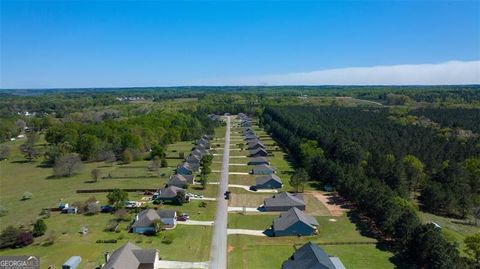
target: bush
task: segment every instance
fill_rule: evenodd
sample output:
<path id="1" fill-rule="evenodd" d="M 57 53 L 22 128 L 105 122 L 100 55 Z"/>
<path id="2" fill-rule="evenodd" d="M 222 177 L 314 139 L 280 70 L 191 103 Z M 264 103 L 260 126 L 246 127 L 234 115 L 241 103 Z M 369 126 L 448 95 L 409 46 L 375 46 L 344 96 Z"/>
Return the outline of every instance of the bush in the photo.
<path id="1" fill-rule="evenodd" d="M 17 241 L 17 238 L 20 232 L 20 230 L 19 229 L 14 227 L 15 226 L 8 226 L 1 232 L 0 237 L 0 249 L 6 248 L 10 248 L 14 247 Z"/>
<path id="2" fill-rule="evenodd" d="M 22 195 L 21 201 L 22 200 L 28 200 L 32 198 L 33 196 L 33 194 L 29 192 L 24 192 Z"/>
<path id="3" fill-rule="evenodd" d="M 169 244 L 173 243 L 173 242 L 175 238 L 173 234 L 166 234 L 163 238 L 161 242 L 161 243 L 165 244 Z"/>
<path id="4" fill-rule="evenodd" d="M 205 208 L 207 205 L 207 203 L 203 201 L 199 203 L 199 207 Z"/>
<path id="5" fill-rule="evenodd" d="M 117 240 L 115 239 L 108 239 L 104 240 L 98 239 L 100 240 L 96 240 L 96 243 L 117 243 Z"/>
<path id="6" fill-rule="evenodd" d="M 4 207 L 0 206 L 0 217 L 1 217 L 5 216 L 8 212 L 8 210 Z"/>
<path id="7" fill-rule="evenodd" d="M 33 232 L 32 232 L 34 237 L 36 237 L 44 235 L 47 229 L 47 227 L 43 219 L 38 219 L 35 223 L 33 227 Z"/>
<path id="8" fill-rule="evenodd" d="M 15 247 L 24 247 L 29 245 L 33 243 L 33 236 L 31 232 L 27 231 L 22 231 L 17 235 Z"/>

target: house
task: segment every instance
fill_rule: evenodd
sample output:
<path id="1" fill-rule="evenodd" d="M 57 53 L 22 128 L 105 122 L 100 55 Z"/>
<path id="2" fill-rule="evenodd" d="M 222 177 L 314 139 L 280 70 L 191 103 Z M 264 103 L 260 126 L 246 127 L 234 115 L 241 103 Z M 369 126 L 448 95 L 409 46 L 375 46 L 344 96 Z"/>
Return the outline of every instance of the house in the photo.
<path id="1" fill-rule="evenodd" d="M 265 211 L 287 211 L 294 207 L 295 207 L 301 210 L 305 210 L 305 203 L 301 194 L 295 193 L 282 192 L 274 195 L 273 197 L 264 199 L 264 205 Z"/>
<path id="2" fill-rule="evenodd" d="M 261 165 L 255 165 L 251 171 L 251 174 L 256 175 L 269 175 L 275 173 L 275 170 L 269 165 L 263 164 L 259 164 Z"/>
<path id="3" fill-rule="evenodd" d="M 264 164 L 268 165 L 270 164 L 267 159 L 268 158 L 262 157 L 254 157 L 256 158 L 251 158 L 251 159 L 248 163 L 248 165 L 259 165 Z"/>
<path id="4" fill-rule="evenodd" d="M 131 231 L 134 233 L 141 234 L 151 234 L 155 233 L 155 228 L 153 224 L 156 220 L 160 220 L 160 218 L 156 210 L 152 209 L 147 209 L 142 211 L 135 216 L 135 220 L 131 227 Z"/>
<path id="5" fill-rule="evenodd" d="M 157 211 L 153 209 L 146 209 L 136 215 L 135 220 L 131 227 L 132 233 L 143 234 L 153 234 L 155 231 L 154 223 L 157 219 L 161 221 L 165 228 L 171 228 L 176 226 L 176 211 L 172 210 L 159 210 Z"/>
<path id="6" fill-rule="evenodd" d="M 200 156 L 190 154 L 186 159 L 186 162 L 191 163 L 199 163 L 201 158 L 202 157 L 198 157 Z"/>
<path id="7" fill-rule="evenodd" d="M 250 151 L 250 157 L 265 157 L 269 154 L 268 153 L 265 149 L 261 148 L 257 148 L 259 149 L 251 150 Z"/>
<path id="8" fill-rule="evenodd" d="M 190 175 L 194 172 L 198 171 L 199 169 L 199 163 L 194 163 L 184 162 L 176 168 L 176 172 L 177 174 L 186 175 Z"/>
<path id="9" fill-rule="evenodd" d="M 255 185 L 257 189 L 271 189 L 282 188 L 282 181 L 278 176 L 274 174 L 269 174 L 271 175 L 262 176 L 257 178 L 256 181 L 256 185 Z"/>
<path id="10" fill-rule="evenodd" d="M 278 217 L 273 220 L 273 230 L 274 236 L 295 236 L 304 235 L 302 236 L 312 235 L 317 233 L 317 228 L 319 225 L 317 221 L 314 217 L 308 215 L 303 212 L 295 207 L 294 207 L 286 212 L 281 213 Z"/>
<path id="11" fill-rule="evenodd" d="M 264 149 L 266 148 L 265 145 L 258 140 L 252 140 L 247 143 L 247 146 L 249 150 L 253 150 L 260 149 L 260 148 Z"/>
<path id="12" fill-rule="evenodd" d="M 176 226 L 177 216 L 177 214 L 175 210 L 159 210 L 157 212 L 159 216 L 161 221 L 163 224 L 165 228 L 171 228 Z"/>
<path id="13" fill-rule="evenodd" d="M 168 187 L 158 190 L 158 194 L 154 196 L 155 201 L 156 200 L 165 201 L 175 202 L 177 198 L 176 197 L 178 192 L 181 192 L 185 194 L 185 190 L 182 188 L 181 188 L 174 186 L 168 186 Z"/>
<path id="14" fill-rule="evenodd" d="M 258 137 L 254 134 L 246 134 L 245 136 L 245 140 L 247 141 L 254 140 L 258 140 Z"/>
<path id="15" fill-rule="evenodd" d="M 108 253 L 105 254 L 105 263 L 102 267 L 102 269 L 151 269 L 158 268 L 160 259 L 159 256 L 159 251 L 155 249 L 146 249 L 144 250 L 137 246 L 129 242 L 128 242 L 123 245 L 114 251 L 111 255 Z"/>
<path id="16" fill-rule="evenodd" d="M 193 175 L 187 175 L 175 174 L 170 177 L 168 182 L 167 185 L 168 186 L 175 186 L 180 188 L 184 188 L 188 186 L 189 184 L 193 184 L 194 179 Z"/>
<path id="17" fill-rule="evenodd" d="M 191 153 L 191 155 L 194 155 L 200 158 L 201 160 L 201 156 L 202 157 L 206 154 L 208 154 L 208 151 L 204 149 L 200 148 L 195 148 Z"/>
<path id="18" fill-rule="evenodd" d="M 330 257 L 317 245 L 311 242 L 308 242 L 297 250 L 294 253 L 291 257 L 282 264 L 282 269 L 296 269 L 300 268 L 305 269 L 345 269 L 342 263 L 338 257 Z"/>

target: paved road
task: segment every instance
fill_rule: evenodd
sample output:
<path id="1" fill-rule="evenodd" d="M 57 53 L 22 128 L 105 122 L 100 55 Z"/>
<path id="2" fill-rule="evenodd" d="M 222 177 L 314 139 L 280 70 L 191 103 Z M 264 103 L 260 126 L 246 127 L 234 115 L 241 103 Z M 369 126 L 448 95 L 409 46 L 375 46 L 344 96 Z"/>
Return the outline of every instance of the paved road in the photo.
<path id="1" fill-rule="evenodd" d="M 227 269 L 227 229 L 228 207 L 228 201 L 224 199 L 224 194 L 228 189 L 229 160 L 230 140 L 230 131 L 231 119 L 228 115 L 226 129 L 222 168 L 219 189 L 217 199 L 217 206 L 215 218 L 215 223 L 213 227 L 213 232 L 210 257 L 210 269 Z"/>

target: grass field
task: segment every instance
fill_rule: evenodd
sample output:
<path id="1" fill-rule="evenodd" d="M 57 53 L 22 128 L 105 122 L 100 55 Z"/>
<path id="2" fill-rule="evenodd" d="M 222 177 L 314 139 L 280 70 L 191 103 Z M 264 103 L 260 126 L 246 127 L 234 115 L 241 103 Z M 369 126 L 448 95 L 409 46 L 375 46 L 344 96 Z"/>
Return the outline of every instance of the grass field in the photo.
<path id="1" fill-rule="evenodd" d="M 52 178 L 52 168 L 41 166 L 41 158 L 33 162 L 25 162 L 17 147 L 24 142 L 20 140 L 5 143 L 11 148 L 12 154 L 11 158 L 0 162 L 0 205 L 8 210 L 7 215 L 0 218 L 0 230 L 9 225 L 24 225 L 28 227 L 38 216 L 42 208 L 57 207 L 60 202 L 69 202 L 84 201 L 93 195 L 102 205 L 107 202 L 106 193 L 75 193 L 80 189 L 121 188 L 159 188 L 164 186 L 180 159 L 167 159 L 169 167 L 161 168 L 158 174 L 147 169 L 148 161 L 136 161 L 129 164 L 107 164 L 100 162 L 85 163 L 82 172 L 69 178 Z M 49 231 L 53 231 L 56 236 L 55 244 L 48 246 L 42 246 L 45 237 L 37 238 L 33 245 L 19 249 L 0 250 L 0 255 L 37 255 L 41 257 L 41 267 L 46 268 L 51 264 L 57 268 L 72 255 L 80 255 L 83 261 L 80 268 L 93 268 L 102 261 L 104 251 L 112 251 L 125 242 L 130 241 L 142 247 L 159 249 L 161 258 L 165 259 L 189 261 L 206 261 L 209 257 L 211 234 L 211 227 L 205 227 L 178 225 L 174 230 L 164 231 L 163 234 L 172 234 L 175 238 L 171 245 L 161 244 L 162 236 L 150 237 L 127 233 L 126 229 L 127 223 L 122 223 L 120 233 L 103 231 L 107 223 L 113 216 L 109 214 L 100 214 L 92 216 L 78 215 L 65 215 L 52 212 L 51 217 L 45 220 Z M 207 207 L 199 207 L 200 201 L 192 201 L 182 206 L 167 205 L 163 208 L 174 209 L 181 213 L 189 213 L 193 220 L 214 220 L 215 202 L 206 201 Z M 179 152 L 183 152 L 187 155 L 193 145 L 192 142 L 187 141 L 169 145 L 167 155 L 176 158 Z M 204 190 L 199 186 L 189 186 L 187 191 L 215 198 L 218 188 L 214 185 L 210 185 Z M 104 178 L 95 183 L 91 183 L 90 171 L 95 168 L 99 168 Z M 99 239 L 118 239 L 118 244 L 98 244 L 94 242 Z M 129 193 L 129 200 L 140 200 L 144 196 L 142 192 Z M 20 196 L 27 191 L 34 195 L 30 200 L 22 201 Z M 79 234 L 81 226 L 89 227 L 89 234 L 85 236 Z"/>

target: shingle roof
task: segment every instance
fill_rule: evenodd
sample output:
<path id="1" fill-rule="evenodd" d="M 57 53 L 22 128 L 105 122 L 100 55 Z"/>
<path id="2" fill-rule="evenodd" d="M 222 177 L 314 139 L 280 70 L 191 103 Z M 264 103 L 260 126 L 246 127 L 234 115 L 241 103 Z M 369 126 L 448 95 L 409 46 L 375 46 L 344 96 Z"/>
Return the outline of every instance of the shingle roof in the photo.
<path id="1" fill-rule="evenodd" d="M 152 269 L 155 262 L 156 255 L 158 252 L 158 250 L 152 249 L 143 250 L 137 246 L 129 242 L 128 242 L 123 245 L 117 249 L 111 254 L 109 259 L 106 264 L 101 268 L 106 269 L 138 269 L 142 264 L 143 266 L 152 264 Z"/>
<path id="2" fill-rule="evenodd" d="M 257 148 L 259 149 L 250 150 L 250 155 L 255 155 L 260 152 L 263 152 L 267 154 L 269 153 L 264 149 L 262 148 Z"/>
<path id="3" fill-rule="evenodd" d="M 255 165 L 252 170 L 255 172 L 256 171 L 266 171 L 264 170 L 270 171 L 274 171 L 276 170 L 269 165 L 265 164 L 258 164 L 260 165 Z"/>
<path id="4" fill-rule="evenodd" d="M 308 225 L 313 228 L 319 225 L 316 219 L 312 217 L 307 215 L 302 211 L 294 207 L 292 208 L 286 212 L 281 213 L 279 217 L 275 218 L 273 222 L 273 229 L 276 231 L 286 230 L 294 224 L 300 221 Z"/>
<path id="5" fill-rule="evenodd" d="M 193 175 L 185 175 L 175 174 L 171 176 L 167 184 L 168 185 L 180 185 L 189 184 L 193 182 Z"/>
<path id="6" fill-rule="evenodd" d="M 281 269 L 296 269 L 300 268 L 305 269 L 336 269 L 334 264 L 331 261 L 329 256 L 317 245 L 310 242 L 304 245 L 300 248 L 293 254 L 292 258 L 284 262 Z"/>
<path id="7" fill-rule="evenodd" d="M 157 213 L 158 214 L 160 218 L 174 218 L 176 214 L 176 211 L 174 210 L 158 210 Z"/>
<path id="8" fill-rule="evenodd" d="M 305 202 L 303 201 L 303 197 L 300 193 L 293 194 L 287 192 L 283 192 L 276 194 L 270 198 L 266 198 L 264 201 L 264 205 L 265 207 L 270 206 L 304 206 Z"/>
<path id="9" fill-rule="evenodd" d="M 254 157 L 248 162 L 251 163 L 259 163 L 263 162 L 268 164 L 269 163 L 267 158 L 265 157 Z"/>
<path id="10" fill-rule="evenodd" d="M 159 190 L 159 196 L 162 198 L 172 198 L 176 197 L 177 193 L 177 192 L 182 191 L 180 192 L 185 192 L 185 190 L 181 188 L 174 186 L 170 186 L 166 188 L 164 188 Z"/>
<path id="11" fill-rule="evenodd" d="M 157 212 L 153 209 L 147 209 L 141 212 L 137 215 L 138 219 L 136 220 L 132 226 L 133 228 L 138 227 L 146 227 L 151 226 L 151 225 L 155 219 L 156 220 L 160 219 L 160 218 Z"/>
<path id="12" fill-rule="evenodd" d="M 277 175 L 273 174 L 269 174 L 271 175 L 262 176 L 257 178 L 256 181 L 256 185 L 261 185 L 266 183 L 270 181 L 271 180 L 277 181 L 278 183 L 282 184 L 282 181 Z"/>

